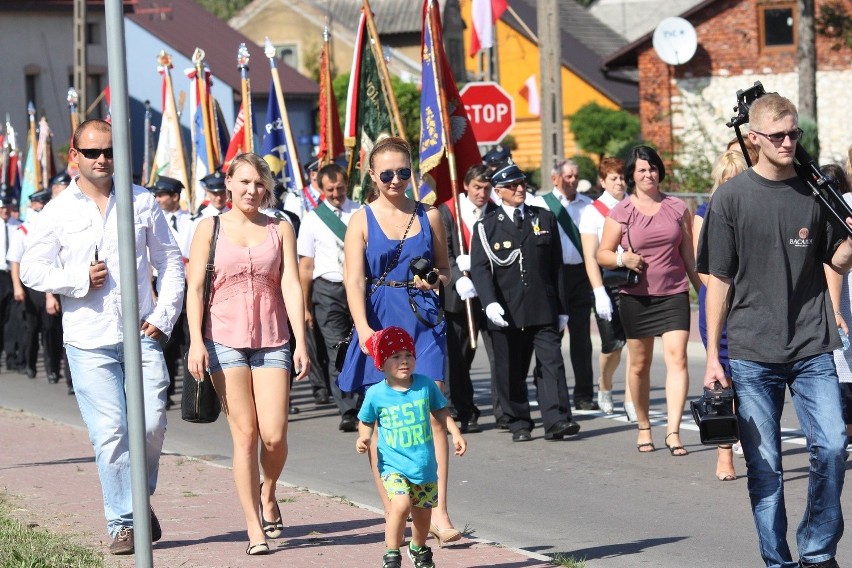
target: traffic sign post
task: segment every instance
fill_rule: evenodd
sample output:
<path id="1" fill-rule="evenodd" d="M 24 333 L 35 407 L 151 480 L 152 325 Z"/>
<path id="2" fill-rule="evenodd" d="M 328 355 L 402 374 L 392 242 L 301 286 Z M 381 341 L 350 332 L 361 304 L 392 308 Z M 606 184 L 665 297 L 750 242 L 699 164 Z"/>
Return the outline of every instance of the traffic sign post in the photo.
<path id="1" fill-rule="evenodd" d="M 476 139 L 479 145 L 489 145 L 498 144 L 509 132 L 515 123 L 514 99 L 496 82 L 469 82 L 460 91 L 461 100 L 464 105 Z"/>

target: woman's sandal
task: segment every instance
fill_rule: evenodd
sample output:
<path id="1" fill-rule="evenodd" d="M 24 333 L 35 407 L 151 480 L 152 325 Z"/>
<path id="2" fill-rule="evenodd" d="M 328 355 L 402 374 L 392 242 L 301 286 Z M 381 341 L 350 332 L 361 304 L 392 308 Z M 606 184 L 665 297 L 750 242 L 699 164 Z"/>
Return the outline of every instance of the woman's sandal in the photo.
<path id="1" fill-rule="evenodd" d="M 268 544 L 265 542 L 261 543 L 255 544 L 254 545 L 250 544 L 247 546 L 246 553 L 248 555 L 266 555 L 270 552 Z"/>
<path id="2" fill-rule="evenodd" d="M 283 531 L 283 521 L 279 506 L 277 502 L 275 503 L 278 516 L 277 520 L 273 521 L 265 521 L 263 514 L 263 507 L 262 500 L 261 498 L 260 514 L 263 531 L 268 538 L 279 538 Z M 262 497 L 262 489 L 263 483 L 260 484 L 261 492 Z"/>
<path id="3" fill-rule="evenodd" d="M 737 479 L 732 462 L 730 469 L 720 472 L 718 468 L 718 457 L 722 451 L 726 450 L 733 453 L 732 449 L 732 445 L 721 445 L 717 447 L 717 465 L 716 476 L 719 481 L 733 481 Z"/>
<path id="4" fill-rule="evenodd" d="M 462 537 L 462 533 L 454 528 L 438 528 L 434 523 L 430 523 L 429 534 L 433 536 L 439 542 L 439 547 L 443 547 L 445 543 L 454 542 L 458 540 Z"/>
<path id="5" fill-rule="evenodd" d="M 674 431 L 667 434 L 664 439 L 664 443 L 669 450 L 671 455 L 675 457 L 680 457 L 685 456 L 689 453 L 684 446 L 670 446 L 667 442 L 668 437 L 672 435 L 679 435 L 679 431 Z M 675 452 L 682 452 L 683 453 L 677 453 Z"/>
<path id="6" fill-rule="evenodd" d="M 637 443 L 637 450 L 641 453 L 649 453 L 655 451 L 655 446 L 652 440 L 652 442 L 641 443 Z M 638 427 L 638 430 L 643 431 L 650 431 L 652 427 L 648 426 L 647 428 Z M 643 448 L 651 448 L 645 451 Z"/>

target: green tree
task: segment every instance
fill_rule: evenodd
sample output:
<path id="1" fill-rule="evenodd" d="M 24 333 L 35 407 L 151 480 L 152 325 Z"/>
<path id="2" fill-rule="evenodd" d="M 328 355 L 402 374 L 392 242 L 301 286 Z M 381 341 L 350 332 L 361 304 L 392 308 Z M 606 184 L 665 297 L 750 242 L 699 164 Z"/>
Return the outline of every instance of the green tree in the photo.
<path id="1" fill-rule="evenodd" d="M 252 0 L 197 0 L 198 3 L 208 11 L 217 17 L 223 20 L 228 20 L 244 8 Z"/>
<path id="2" fill-rule="evenodd" d="M 640 119 L 626 111 L 609 109 L 592 102 L 585 105 L 569 117 L 569 127 L 577 143 L 582 150 L 595 154 L 600 158 L 610 153 L 616 153 L 617 150 L 638 139 L 640 132 Z"/>

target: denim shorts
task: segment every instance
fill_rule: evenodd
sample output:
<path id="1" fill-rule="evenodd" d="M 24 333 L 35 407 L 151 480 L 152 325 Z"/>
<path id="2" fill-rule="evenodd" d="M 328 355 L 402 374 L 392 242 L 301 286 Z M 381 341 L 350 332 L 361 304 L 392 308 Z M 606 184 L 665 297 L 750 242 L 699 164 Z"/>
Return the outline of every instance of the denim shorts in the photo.
<path id="1" fill-rule="evenodd" d="M 290 348 L 288 343 L 278 347 L 262 348 L 232 348 L 215 342 L 205 337 L 204 343 L 208 352 L 210 373 L 214 373 L 228 368 L 243 367 L 248 367 L 252 369 L 263 368 L 277 368 L 291 371 L 291 357 Z"/>

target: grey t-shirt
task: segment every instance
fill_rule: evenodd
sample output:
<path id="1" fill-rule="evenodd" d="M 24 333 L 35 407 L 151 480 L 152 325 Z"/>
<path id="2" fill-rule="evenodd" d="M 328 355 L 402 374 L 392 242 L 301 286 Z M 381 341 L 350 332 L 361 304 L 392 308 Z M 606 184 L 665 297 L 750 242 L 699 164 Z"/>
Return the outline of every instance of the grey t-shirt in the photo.
<path id="1" fill-rule="evenodd" d="M 843 227 L 834 221 L 799 178 L 776 182 L 765 179 L 750 169 L 721 186 L 714 194 L 703 225 L 699 246 L 698 272 L 731 279 L 733 288 L 727 327 L 730 358 L 768 363 L 786 363 L 834 350 L 841 346 L 826 285 L 823 263 L 828 262 L 846 235 Z"/>

